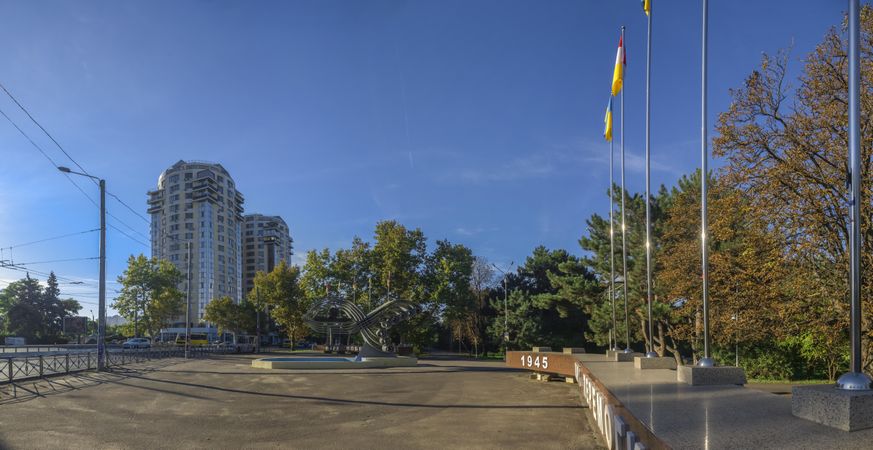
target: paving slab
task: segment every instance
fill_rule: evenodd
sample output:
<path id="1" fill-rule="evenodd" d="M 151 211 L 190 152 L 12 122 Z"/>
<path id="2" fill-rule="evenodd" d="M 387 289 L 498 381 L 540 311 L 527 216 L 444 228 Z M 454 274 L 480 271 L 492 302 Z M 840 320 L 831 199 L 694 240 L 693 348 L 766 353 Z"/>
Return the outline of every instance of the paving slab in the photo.
<path id="1" fill-rule="evenodd" d="M 502 361 L 486 362 L 454 358 L 420 359 L 416 367 L 347 370 L 265 370 L 250 367 L 253 356 L 229 355 L 212 359 L 185 361 L 178 360 L 135 366 L 106 374 L 90 373 L 11 386 L 0 384 L 0 449 L 201 449 L 274 448 L 302 449 L 339 448 L 370 449 L 497 448 L 602 448 L 602 441 L 591 430 L 579 401 L 578 386 L 565 383 L 542 383 L 529 380 L 526 371 L 507 369 Z"/>
<path id="2" fill-rule="evenodd" d="M 677 382 L 676 371 L 663 369 L 635 370 L 632 362 L 612 362 L 604 355 L 586 354 L 578 356 L 583 364 L 642 422 L 657 436 L 676 449 L 731 449 L 735 448 L 824 449 L 870 448 L 873 441 L 873 429 L 850 432 L 842 431 L 792 416 L 791 396 L 773 394 L 740 386 L 693 386 Z"/>

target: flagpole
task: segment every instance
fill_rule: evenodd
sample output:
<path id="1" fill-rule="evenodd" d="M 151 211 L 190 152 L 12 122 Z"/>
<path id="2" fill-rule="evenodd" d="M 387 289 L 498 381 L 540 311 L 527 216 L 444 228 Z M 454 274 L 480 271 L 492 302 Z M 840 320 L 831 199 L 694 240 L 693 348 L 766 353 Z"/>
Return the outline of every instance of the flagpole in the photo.
<path id="1" fill-rule="evenodd" d="M 622 69 L 621 108 L 621 142 L 620 146 L 621 156 L 621 216 L 623 275 L 623 289 L 626 333 L 626 347 L 623 353 L 631 353 L 630 344 L 630 339 L 629 322 L 627 284 L 628 286 L 627 273 L 626 219 L 625 208 L 625 156 L 624 133 L 624 94 L 625 90 L 624 81 L 624 67 Z M 626 51 L 624 45 L 621 50 L 622 53 L 621 64 L 624 64 Z M 625 27 L 621 26 L 621 42 L 624 44 Z"/>
<path id="2" fill-rule="evenodd" d="M 861 163 L 859 117 L 860 113 L 859 84 L 860 79 L 859 68 L 859 23 L 860 7 L 859 0 L 849 0 L 849 56 L 849 126 L 848 135 L 849 145 L 851 193 L 850 198 L 851 233 L 849 237 L 850 255 L 851 317 L 851 371 L 840 376 L 837 382 L 837 388 L 845 390 L 870 390 L 872 380 L 862 371 L 861 350 L 861 302 L 860 295 L 861 283 L 860 262 L 861 240 L 860 221 L 861 217 L 860 206 Z"/>
<path id="3" fill-rule="evenodd" d="M 610 297 L 612 308 L 612 336 L 613 334 L 612 350 L 618 351 L 617 338 L 617 329 L 616 312 L 614 283 L 615 279 L 614 262 L 614 183 L 613 179 L 614 167 L 614 142 L 610 137 L 610 164 L 609 187 L 610 213 L 609 211 L 610 227 Z"/>
<path id="4" fill-rule="evenodd" d="M 702 261 L 702 287 L 704 355 L 696 365 L 703 367 L 711 367 L 716 364 L 710 356 L 709 341 L 709 316 L 708 293 L 708 280 L 707 209 L 708 152 L 707 147 L 707 52 L 708 33 L 707 29 L 708 21 L 708 0 L 703 0 L 702 41 L 702 94 L 701 117 L 701 162 L 701 239 Z"/>
<path id="5" fill-rule="evenodd" d="M 651 216 L 650 209 L 651 203 L 650 184 L 650 114 L 651 110 L 650 103 L 651 61 L 652 45 L 652 13 L 650 9 L 647 13 L 648 30 L 647 31 L 647 57 L 646 80 L 646 149 L 646 176 L 646 240 L 645 244 L 646 252 L 647 291 L 648 309 L 648 330 L 649 334 L 648 345 L 648 351 L 645 357 L 657 357 L 658 355 L 654 350 L 653 320 L 652 307 L 652 287 L 651 238 Z"/>

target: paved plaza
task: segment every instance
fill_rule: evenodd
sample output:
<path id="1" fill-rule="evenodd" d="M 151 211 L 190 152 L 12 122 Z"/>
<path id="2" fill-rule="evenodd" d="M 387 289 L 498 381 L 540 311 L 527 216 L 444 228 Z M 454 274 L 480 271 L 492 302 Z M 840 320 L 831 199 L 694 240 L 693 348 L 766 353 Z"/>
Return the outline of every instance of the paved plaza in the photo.
<path id="1" fill-rule="evenodd" d="M 226 356 L 193 361 L 173 360 L 156 361 L 107 374 L 85 373 L 73 376 L 0 386 L 0 449 L 188 448 L 602 448 L 602 442 L 591 430 L 585 408 L 580 406 L 578 385 L 555 382 L 545 383 L 530 380 L 526 372 L 507 369 L 502 361 L 485 362 L 448 358 L 422 359 L 416 368 L 403 368 L 333 371 L 297 371 L 252 369 L 250 356 Z"/>
<path id="2" fill-rule="evenodd" d="M 597 379 L 611 391 L 632 414 L 657 436 L 674 449 L 698 449 L 703 448 L 724 449 L 745 448 L 796 449 L 851 449 L 872 448 L 873 428 L 850 433 L 798 418 L 791 414 L 791 385 L 710 386 L 691 386 L 677 381 L 676 371 L 663 369 L 645 370 L 634 369 L 632 362 L 616 362 L 601 354 L 585 354 L 578 357 Z"/>

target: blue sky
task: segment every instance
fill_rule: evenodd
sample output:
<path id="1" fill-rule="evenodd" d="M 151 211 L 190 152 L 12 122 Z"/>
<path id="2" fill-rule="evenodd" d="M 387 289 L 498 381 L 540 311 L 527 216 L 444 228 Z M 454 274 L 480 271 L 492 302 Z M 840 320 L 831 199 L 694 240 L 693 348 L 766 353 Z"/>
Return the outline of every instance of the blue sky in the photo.
<path id="1" fill-rule="evenodd" d="M 299 257 L 312 248 L 347 246 L 355 234 L 369 239 L 376 221 L 395 218 L 409 227 L 421 227 L 431 241 L 444 238 L 470 246 L 476 253 L 500 264 L 521 261 L 538 244 L 580 253 L 577 243 L 589 215 L 607 210 L 608 146 L 602 141 L 602 124 L 620 25 L 627 25 L 626 134 L 628 189 L 643 191 L 645 43 L 646 21 L 638 0 L 513 1 L 503 0 L 395 1 L 48 1 L 4 2 L 4 26 L 0 28 L 0 80 L 89 172 L 107 178 L 108 189 L 145 216 L 147 190 L 154 188 L 161 171 L 179 159 L 215 160 L 227 167 L 246 199 L 245 211 L 282 215 L 291 228 Z M 728 88 L 739 87 L 762 56 L 793 45 L 793 73 L 801 69 L 801 60 L 831 27 L 839 24 L 847 4 L 830 0 L 774 1 L 710 1 L 710 123 L 729 105 Z M 653 185 L 668 184 L 700 165 L 700 1 L 655 1 L 652 94 Z M 0 247 L 98 227 L 98 210 L 4 119 L 0 118 Z M 97 256 L 97 233 L 90 233 L 11 250 L 16 263 Z M 86 284 L 61 286 L 96 312 L 97 260 L 32 265 Z M 113 282 L 131 254 L 150 249 L 110 228 L 108 274 Z M 62 166 L 72 163 L 3 95 L 0 107 Z M 147 244 L 148 223 L 109 198 L 110 223 Z M 85 180 L 76 180 L 95 199 L 98 189 Z M 24 274 L 4 270 L 0 280 L 15 280 Z"/>

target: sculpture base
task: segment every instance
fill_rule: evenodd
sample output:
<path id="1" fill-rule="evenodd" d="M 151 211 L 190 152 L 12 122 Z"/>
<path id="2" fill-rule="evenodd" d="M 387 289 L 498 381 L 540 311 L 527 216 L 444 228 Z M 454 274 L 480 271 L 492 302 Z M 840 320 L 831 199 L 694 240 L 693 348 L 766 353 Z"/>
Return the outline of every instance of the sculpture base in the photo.
<path id="1" fill-rule="evenodd" d="M 798 417 L 845 431 L 852 431 L 873 428 L 873 390 L 861 391 L 840 390 L 831 385 L 818 385 L 814 386 L 796 386 L 792 388 L 792 414 Z"/>
<path id="2" fill-rule="evenodd" d="M 585 349 L 580 347 L 564 347 L 563 349 L 563 353 L 566 354 L 581 354 L 586 353 Z"/>
<path id="3" fill-rule="evenodd" d="M 677 367 L 676 359 L 671 357 L 634 357 L 634 365 L 635 369 L 645 370 L 650 369 L 664 369 L 675 370 Z"/>
<path id="4" fill-rule="evenodd" d="M 369 358 L 392 358 L 397 357 L 396 353 L 384 351 L 376 348 L 365 342 L 361 347 L 356 359 Z"/>
<path id="5" fill-rule="evenodd" d="M 725 366 L 705 367 L 684 365 L 677 368 L 677 380 L 694 386 L 729 385 L 742 385 L 746 384 L 746 379 L 744 371 L 741 367 Z"/>
<path id="6" fill-rule="evenodd" d="M 541 346 L 539 347 L 532 347 L 532 352 L 550 352 L 552 351 L 551 347 Z"/>
<path id="7" fill-rule="evenodd" d="M 368 358 L 358 359 L 354 358 L 324 357 L 273 357 L 253 360 L 251 364 L 253 368 L 272 369 L 302 369 L 306 370 L 317 369 L 325 370 L 334 369 L 358 369 L 417 366 L 417 359 L 408 357 Z"/>
<path id="8" fill-rule="evenodd" d="M 630 353 L 626 353 L 622 350 L 617 351 L 609 350 L 607 352 L 607 358 L 613 361 L 620 362 L 632 362 L 634 359 L 634 357 L 644 356 L 640 353 L 632 352 Z"/>

